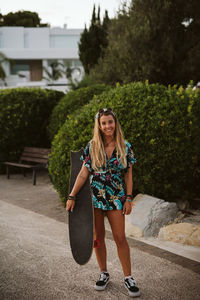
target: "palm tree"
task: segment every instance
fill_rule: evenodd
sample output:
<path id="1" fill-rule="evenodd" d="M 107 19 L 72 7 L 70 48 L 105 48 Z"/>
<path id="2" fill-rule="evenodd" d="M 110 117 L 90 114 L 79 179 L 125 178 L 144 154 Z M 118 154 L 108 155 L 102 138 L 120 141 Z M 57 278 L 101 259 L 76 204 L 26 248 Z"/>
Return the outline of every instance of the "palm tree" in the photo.
<path id="1" fill-rule="evenodd" d="M 7 83 L 5 79 L 6 78 L 6 74 L 4 69 L 3 66 L 3 62 L 10 61 L 3 52 L 0 52 L 0 78 L 3 82 L 5 87 L 6 85 L 7 87 Z"/>
<path id="2" fill-rule="evenodd" d="M 76 79 L 78 78 L 73 78 L 73 73 L 75 76 L 75 71 L 76 73 L 76 74 L 79 78 L 81 75 L 81 68 L 71 65 L 73 64 L 69 61 L 65 61 L 63 65 L 63 66 L 65 70 L 63 73 L 64 73 L 69 82 L 68 84 L 71 90 L 76 89 L 77 84 L 78 86 L 79 80 Z"/>
<path id="3" fill-rule="evenodd" d="M 78 77 L 82 76 L 81 75 L 81 68 L 71 65 L 73 64 L 69 61 L 64 61 L 64 63 L 58 61 L 54 61 L 50 63 L 51 72 L 47 67 L 43 67 L 43 69 L 47 76 L 44 77 L 42 78 L 52 82 L 55 81 L 64 76 L 68 79 L 69 83 L 70 86 L 76 83 L 73 82 L 75 81 L 79 82 L 75 79 L 73 79 L 73 75 L 76 71 Z"/>
<path id="4" fill-rule="evenodd" d="M 73 66 L 71 62 L 69 61 L 65 61 L 63 65 L 63 66 L 65 69 L 64 73 L 67 79 L 71 80 L 69 81 L 73 80 L 72 77 L 74 72 L 75 72 L 79 73 L 76 75 L 80 76 L 81 74 L 81 69 L 79 67 Z"/>
<path id="5" fill-rule="evenodd" d="M 44 70 L 47 76 L 48 77 L 44 77 L 42 78 L 47 80 L 48 81 L 52 81 L 50 82 L 58 80 L 61 76 L 62 78 L 63 70 L 58 67 L 63 65 L 61 63 L 57 61 L 54 61 L 50 63 L 51 72 L 50 70 L 49 72 L 49 70 L 47 67 L 43 67 Z"/>

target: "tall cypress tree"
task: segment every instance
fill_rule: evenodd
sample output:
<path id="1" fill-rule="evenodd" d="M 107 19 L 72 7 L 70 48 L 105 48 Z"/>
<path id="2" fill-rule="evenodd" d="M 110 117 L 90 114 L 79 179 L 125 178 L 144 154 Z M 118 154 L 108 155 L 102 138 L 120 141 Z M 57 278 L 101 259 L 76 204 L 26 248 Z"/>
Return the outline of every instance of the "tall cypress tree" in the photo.
<path id="1" fill-rule="evenodd" d="M 106 10 L 105 9 L 105 14 L 103 19 L 102 28 L 102 37 L 101 42 L 102 48 L 102 52 L 104 52 L 104 51 L 108 45 L 108 29 L 111 21 L 110 20 L 108 15 L 108 11 Z M 102 56 L 103 58 L 103 55 Z"/>
<path id="2" fill-rule="evenodd" d="M 90 43 L 90 38 L 89 33 L 85 24 L 85 28 L 80 37 L 79 48 L 79 57 L 83 65 L 86 74 L 87 73 L 88 75 L 89 71 L 89 67 L 88 63 L 89 51 L 90 50 L 88 46 Z"/>
<path id="3" fill-rule="evenodd" d="M 97 24 L 101 25 L 100 12 L 100 6 L 98 6 L 98 10 L 97 19 Z"/>
<path id="4" fill-rule="evenodd" d="M 98 62 L 99 57 L 103 57 L 104 49 L 107 45 L 108 44 L 107 39 L 107 33 L 109 21 L 108 13 L 106 11 L 104 19 L 102 24 L 100 17 L 100 6 L 98 7 L 98 11 L 96 15 L 96 9 L 94 4 L 91 22 L 89 29 L 85 28 L 82 34 L 81 34 L 79 46 L 79 56 L 82 63 L 85 71 L 88 75 L 90 71 Z"/>
<path id="5" fill-rule="evenodd" d="M 96 16 L 96 8 L 94 4 L 93 10 L 91 22 L 91 24 L 95 24 L 97 19 Z"/>

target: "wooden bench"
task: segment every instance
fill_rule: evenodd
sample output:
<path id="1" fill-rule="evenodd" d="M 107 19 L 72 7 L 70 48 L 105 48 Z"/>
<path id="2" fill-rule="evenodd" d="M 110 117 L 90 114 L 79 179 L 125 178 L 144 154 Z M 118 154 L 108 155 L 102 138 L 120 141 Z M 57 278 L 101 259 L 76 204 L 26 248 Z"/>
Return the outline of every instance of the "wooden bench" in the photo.
<path id="1" fill-rule="evenodd" d="M 29 147 L 25 147 L 23 152 L 20 158 L 19 163 L 15 162 L 3 162 L 6 166 L 6 171 L 8 180 L 10 177 L 9 168 L 10 166 L 19 167 L 25 169 L 32 169 L 33 173 L 33 185 L 36 185 L 36 171 L 40 169 L 47 169 L 50 150 L 50 149 L 41 148 Z M 25 173 L 24 171 L 24 175 L 25 177 Z"/>

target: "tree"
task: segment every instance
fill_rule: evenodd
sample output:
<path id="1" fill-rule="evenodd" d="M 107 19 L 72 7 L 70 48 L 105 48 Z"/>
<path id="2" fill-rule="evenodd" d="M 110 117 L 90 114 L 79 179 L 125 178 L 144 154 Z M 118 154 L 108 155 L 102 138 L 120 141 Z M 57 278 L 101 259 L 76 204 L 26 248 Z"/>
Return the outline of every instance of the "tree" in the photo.
<path id="1" fill-rule="evenodd" d="M 6 85 L 7 87 L 7 83 L 5 79 L 6 78 L 6 74 L 3 66 L 3 62 L 5 62 L 9 61 L 12 62 L 6 57 L 8 56 L 4 55 L 4 53 L 0 52 L 0 78 L 3 82 L 5 87 Z"/>
<path id="2" fill-rule="evenodd" d="M 81 70 L 79 67 L 73 66 L 71 62 L 69 61 L 64 61 L 64 63 L 60 61 L 56 61 L 56 60 L 50 63 L 49 67 L 45 67 L 44 65 L 43 69 L 44 71 L 46 76 L 45 76 L 42 78 L 52 83 L 55 81 L 56 81 L 64 76 L 67 78 L 71 87 L 75 87 L 78 82 L 79 81 L 75 78 L 81 76 Z"/>
<path id="3" fill-rule="evenodd" d="M 12 12 L 11 12 L 6 15 L 0 15 L 0 26 L 15 26 L 34 27 L 46 27 L 50 25 L 48 24 L 46 24 L 40 23 L 41 20 L 36 12 L 26 11 L 18 11 L 14 13 Z"/>
<path id="4" fill-rule="evenodd" d="M 89 29 L 85 28 L 82 34 L 81 34 L 79 46 L 79 56 L 84 68 L 85 71 L 88 75 L 90 71 L 97 63 L 99 58 L 103 56 L 104 50 L 108 43 L 107 38 L 107 32 L 109 24 L 110 19 L 109 21 L 108 13 L 109 12 L 105 11 L 105 15 L 103 21 L 104 22 L 101 22 L 100 17 L 100 5 L 98 8 L 98 12 L 96 16 L 96 9 L 94 4 L 91 22 Z"/>
<path id="5" fill-rule="evenodd" d="M 96 82 L 102 82 L 113 85 L 117 82 L 121 83 L 125 82 L 129 82 L 129 72 L 132 73 L 131 70 L 132 59 L 133 57 L 129 50 L 129 46 L 127 43 L 125 36 L 126 36 L 129 24 L 129 16 L 125 15 L 119 15 L 117 19 L 112 19 L 109 26 L 108 35 L 108 45 L 104 52 L 104 56 L 99 58 L 98 62 L 95 66 L 90 72 L 91 77 L 93 77 Z"/>
<path id="6" fill-rule="evenodd" d="M 57 61 L 52 61 L 49 66 L 51 70 L 50 72 L 48 67 L 43 67 L 43 69 L 45 72 L 47 76 L 48 77 L 43 77 L 43 79 L 44 79 L 51 82 L 55 81 L 62 77 L 63 73 L 63 64 Z"/>
<path id="7" fill-rule="evenodd" d="M 200 79 L 199 71 L 200 69 L 200 41 L 199 37 L 200 27 L 200 5 L 198 0 L 193 0 L 191 1 L 185 1 L 183 8 L 183 13 L 185 25 L 185 33 L 184 54 L 182 68 L 181 73 L 187 78 L 183 78 L 184 80 L 188 78 L 193 79 L 197 83 Z"/>
<path id="8" fill-rule="evenodd" d="M 103 20 L 102 28 L 101 43 L 102 47 L 102 51 L 104 51 L 108 45 L 108 29 L 110 24 L 110 20 L 108 15 L 108 11 L 106 10 L 105 9 L 105 14 Z"/>
<path id="9" fill-rule="evenodd" d="M 97 81 L 109 83 L 113 84 L 117 82 L 125 83 L 133 81 L 145 80 L 147 79 L 151 82 L 158 82 L 166 85 L 171 84 L 182 84 L 186 85 L 190 80 L 199 81 L 200 57 L 200 42 L 199 38 L 200 26 L 200 13 L 198 0 L 187 1 L 185 0 L 132 0 L 131 4 L 128 8 L 124 6 L 118 13 L 117 18 L 110 23 L 108 35 L 109 43 L 105 50 L 104 57 L 100 59 L 98 65 L 91 71 L 91 75 L 95 77 Z"/>
<path id="10" fill-rule="evenodd" d="M 73 66 L 72 62 L 68 61 L 65 61 L 62 65 L 63 69 L 63 73 L 66 77 L 67 78 L 69 83 L 68 84 L 71 89 L 76 89 L 76 86 L 78 86 L 81 76 L 81 68 L 76 66 Z"/>

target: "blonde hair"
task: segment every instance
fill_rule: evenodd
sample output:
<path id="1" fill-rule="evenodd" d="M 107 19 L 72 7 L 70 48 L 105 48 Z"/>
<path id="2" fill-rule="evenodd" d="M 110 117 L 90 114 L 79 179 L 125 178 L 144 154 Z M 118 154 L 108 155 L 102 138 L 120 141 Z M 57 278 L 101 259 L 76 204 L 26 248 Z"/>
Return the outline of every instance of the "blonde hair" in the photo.
<path id="1" fill-rule="evenodd" d="M 127 165 L 126 154 L 126 147 L 124 137 L 118 120 L 117 119 L 115 114 L 111 111 L 106 111 L 97 114 L 95 119 L 95 123 L 93 133 L 93 137 L 90 143 L 90 153 L 92 165 L 92 168 L 96 171 L 103 166 L 106 166 L 106 155 L 104 146 L 103 135 L 100 128 L 100 120 L 101 116 L 106 115 L 110 115 L 114 118 L 115 122 L 115 133 L 114 135 L 116 146 L 117 157 L 121 162 L 125 169 Z"/>

